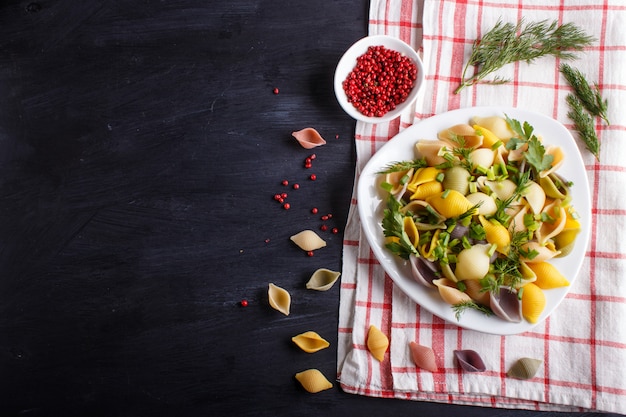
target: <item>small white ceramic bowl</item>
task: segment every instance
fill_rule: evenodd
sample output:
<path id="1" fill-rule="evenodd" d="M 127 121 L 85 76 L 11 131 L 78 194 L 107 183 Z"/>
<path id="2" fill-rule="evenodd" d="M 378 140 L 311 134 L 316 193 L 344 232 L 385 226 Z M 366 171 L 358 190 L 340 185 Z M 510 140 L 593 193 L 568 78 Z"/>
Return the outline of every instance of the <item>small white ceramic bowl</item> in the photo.
<path id="1" fill-rule="evenodd" d="M 339 61 L 334 76 L 334 89 L 337 100 L 346 113 L 355 119 L 369 123 L 379 123 L 388 121 L 397 117 L 408 107 L 414 102 L 424 79 L 424 71 L 422 62 L 415 50 L 406 43 L 394 37 L 383 35 L 373 35 L 361 39 L 355 43 L 347 50 Z M 417 65 L 417 77 L 413 87 L 409 95 L 405 101 L 392 110 L 380 117 L 368 117 L 360 112 L 348 101 L 347 96 L 342 86 L 343 82 L 355 67 L 357 58 L 365 53 L 369 46 L 377 46 L 381 45 L 389 49 L 394 50 L 410 58 Z"/>

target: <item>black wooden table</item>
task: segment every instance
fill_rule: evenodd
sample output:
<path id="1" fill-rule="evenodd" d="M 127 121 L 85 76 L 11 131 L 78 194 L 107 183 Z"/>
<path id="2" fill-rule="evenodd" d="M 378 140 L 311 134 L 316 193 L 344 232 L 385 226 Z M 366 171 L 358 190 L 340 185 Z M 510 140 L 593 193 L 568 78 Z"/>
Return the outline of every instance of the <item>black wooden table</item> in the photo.
<path id="1" fill-rule="evenodd" d="M 338 58 L 349 45 L 367 33 L 367 0 L 339 0 L 331 2 L 238 0 L 228 1 L 172 0 L 2 1 L 0 18 L 0 416 L 196 416 L 333 416 L 348 415 L 535 416 L 539 413 L 377 399 L 344 394 L 338 386 L 315 396 L 304 391 L 294 379 L 294 373 L 314 366 L 330 377 L 335 376 L 339 286 L 323 294 L 304 290 L 304 283 L 317 267 L 341 270 L 341 241 L 353 184 L 355 156 L 353 140 L 355 122 L 342 112 L 333 96 L 332 77 Z M 305 229 L 317 229 L 329 244 L 310 258 L 288 240 L 291 235 Z M 331 348 L 310 356 L 300 351 L 290 340 L 293 335 L 313 329 L 331 341 Z M 286 317 L 268 307 L 267 286 L 271 281 L 293 293 L 292 314 Z M 305 127 L 315 127 L 329 143 L 311 151 L 299 147 L 290 133 Z M 288 192 L 289 211 L 274 199 L 275 194 Z M 311 169 L 304 166 L 305 157 L 316 153 Z"/>

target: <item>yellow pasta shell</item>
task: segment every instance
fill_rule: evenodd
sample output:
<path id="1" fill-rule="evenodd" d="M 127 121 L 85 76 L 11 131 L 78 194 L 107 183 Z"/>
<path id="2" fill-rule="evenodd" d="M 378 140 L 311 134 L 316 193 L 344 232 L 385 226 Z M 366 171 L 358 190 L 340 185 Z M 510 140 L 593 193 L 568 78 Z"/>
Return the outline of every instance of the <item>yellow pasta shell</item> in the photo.
<path id="1" fill-rule="evenodd" d="M 536 323 L 544 309 L 546 304 L 546 299 L 542 289 L 538 287 L 535 283 L 529 283 L 522 287 L 523 289 L 521 301 L 522 303 L 522 314 L 530 323 Z"/>
<path id="2" fill-rule="evenodd" d="M 438 181 L 431 181 L 420 184 L 416 187 L 413 193 L 410 197 L 410 200 L 424 200 L 428 197 L 432 195 L 437 194 L 443 191 L 442 183 Z"/>
<path id="3" fill-rule="evenodd" d="M 425 200 L 440 214 L 446 218 L 450 218 L 459 216 L 465 213 L 473 207 L 472 203 L 462 194 L 460 192 L 453 190 L 446 190 L 446 191 L 430 196 Z"/>
<path id="4" fill-rule="evenodd" d="M 422 167 L 415 171 L 411 180 L 410 180 L 407 188 L 412 192 L 415 192 L 416 187 L 421 184 L 436 180 L 437 175 L 442 171 L 434 167 Z"/>
<path id="5" fill-rule="evenodd" d="M 403 220 L 403 228 L 409 239 L 413 247 L 417 248 L 419 241 L 419 233 L 415 223 L 412 217 L 406 216 Z"/>
<path id="6" fill-rule="evenodd" d="M 389 341 L 386 335 L 374 325 L 370 325 L 367 336 L 367 340 L 366 344 L 369 351 L 379 362 L 382 362 L 385 354 L 389 346 Z"/>
<path id="7" fill-rule="evenodd" d="M 486 235 L 486 240 L 491 244 L 496 244 L 496 250 L 501 253 L 506 254 L 508 253 L 511 241 L 511 237 L 509 231 L 506 227 L 494 220 L 487 220 L 484 216 L 480 215 L 479 219 L 485 231 Z"/>
<path id="8" fill-rule="evenodd" d="M 542 289 L 549 289 L 563 287 L 569 285 L 569 281 L 565 278 L 555 266 L 547 262 L 539 262 L 528 264 L 527 265 L 536 275 L 535 285 Z"/>
<path id="9" fill-rule="evenodd" d="M 482 147 L 486 148 L 490 148 L 498 142 L 500 138 L 496 136 L 493 132 L 486 128 L 477 124 L 474 124 L 473 127 L 476 132 L 483 137 Z"/>
<path id="10" fill-rule="evenodd" d="M 440 232 L 440 229 L 437 229 L 433 234 L 432 238 L 429 242 L 425 243 L 419 247 L 419 251 L 422 256 L 427 259 L 432 260 L 434 259 L 433 255 L 433 251 L 434 251 L 438 244 L 438 240 Z"/>
<path id="11" fill-rule="evenodd" d="M 505 141 L 509 139 L 515 135 L 515 134 L 511 129 L 506 119 L 500 116 L 486 116 L 488 117 L 473 116 L 471 119 L 471 123 L 487 129 L 493 133 L 497 137 Z"/>
<path id="12" fill-rule="evenodd" d="M 317 369 L 309 369 L 295 374 L 296 381 L 297 379 L 305 390 L 311 393 L 316 393 L 332 388 L 333 384 Z"/>
<path id="13" fill-rule="evenodd" d="M 319 334 L 313 331 L 307 331 L 296 336 L 292 337 L 292 340 L 299 348 L 308 353 L 313 353 L 326 348 L 330 346 L 330 343 L 319 335 Z"/>

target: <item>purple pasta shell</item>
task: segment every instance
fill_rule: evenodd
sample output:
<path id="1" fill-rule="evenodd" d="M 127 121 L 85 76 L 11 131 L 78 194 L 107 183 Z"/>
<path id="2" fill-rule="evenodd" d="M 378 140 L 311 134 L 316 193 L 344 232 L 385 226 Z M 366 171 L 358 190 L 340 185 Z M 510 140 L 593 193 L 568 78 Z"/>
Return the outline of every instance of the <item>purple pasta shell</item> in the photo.
<path id="1" fill-rule="evenodd" d="M 410 255 L 409 260 L 410 265 L 413 278 L 418 282 L 428 287 L 435 287 L 432 281 L 440 277 L 437 276 L 437 266 L 432 262 L 423 258 L 414 255 Z"/>
<path id="2" fill-rule="evenodd" d="M 509 322 L 521 322 L 523 317 L 521 302 L 518 297 L 517 291 L 515 289 L 507 287 L 502 287 L 496 292 L 490 292 L 490 306 L 495 315 Z"/>
<path id="3" fill-rule="evenodd" d="M 455 350 L 454 354 L 460 367 L 464 370 L 468 372 L 482 372 L 486 370 L 486 367 L 481 357 L 476 351 L 472 350 Z"/>

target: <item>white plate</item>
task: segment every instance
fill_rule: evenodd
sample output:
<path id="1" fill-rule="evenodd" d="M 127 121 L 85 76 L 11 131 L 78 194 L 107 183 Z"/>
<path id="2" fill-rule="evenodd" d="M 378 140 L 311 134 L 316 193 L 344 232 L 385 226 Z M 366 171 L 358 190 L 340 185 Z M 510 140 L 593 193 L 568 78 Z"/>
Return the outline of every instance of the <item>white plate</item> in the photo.
<path id="1" fill-rule="evenodd" d="M 508 116 L 521 122 L 527 121 L 533 126 L 537 135 L 543 137 L 544 143 L 561 146 L 565 154 L 565 162 L 557 172 L 573 183 L 571 190 L 573 199 L 572 203 L 574 208 L 580 215 L 581 231 L 578 236 L 573 250 L 568 256 L 551 261 L 570 282 L 570 286 L 545 291 L 547 303 L 538 323 L 550 315 L 565 297 L 578 274 L 583 261 L 589 239 L 591 215 L 589 187 L 584 165 L 576 143 L 567 129 L 557 121 L 540 114 L 515 108 L 476 107 L 455 110 L 426 119 L 406 129 L 393 138 L 374 154 L 364 168 L 359 178 L 357 191 L 358 209 L 364 232 L 377 259 L 396 285 L 418 304 L 435 315 L 458 326 L 487 333 L 503 335 L 520 333 L 530 330 L 536 325 L 524 320 L 520 323 L 511 323 L 494 316 L 488 316 L 473 310 L 465 311 L 458 322 L 451 306 L 441 300 L 436 289 L 427 288 L 413 279 L 408 262 L 393 254 L 384 247 L 384 239 L 381 222 L 386 200 L 385 192 L 379 187 L 382 176 L 375 174 L 392 162 L 415 159 L 414 145 L 418 139 L 436 139 L 438 131 L 460 123 L 468 123 L 472 116 Z"/>

